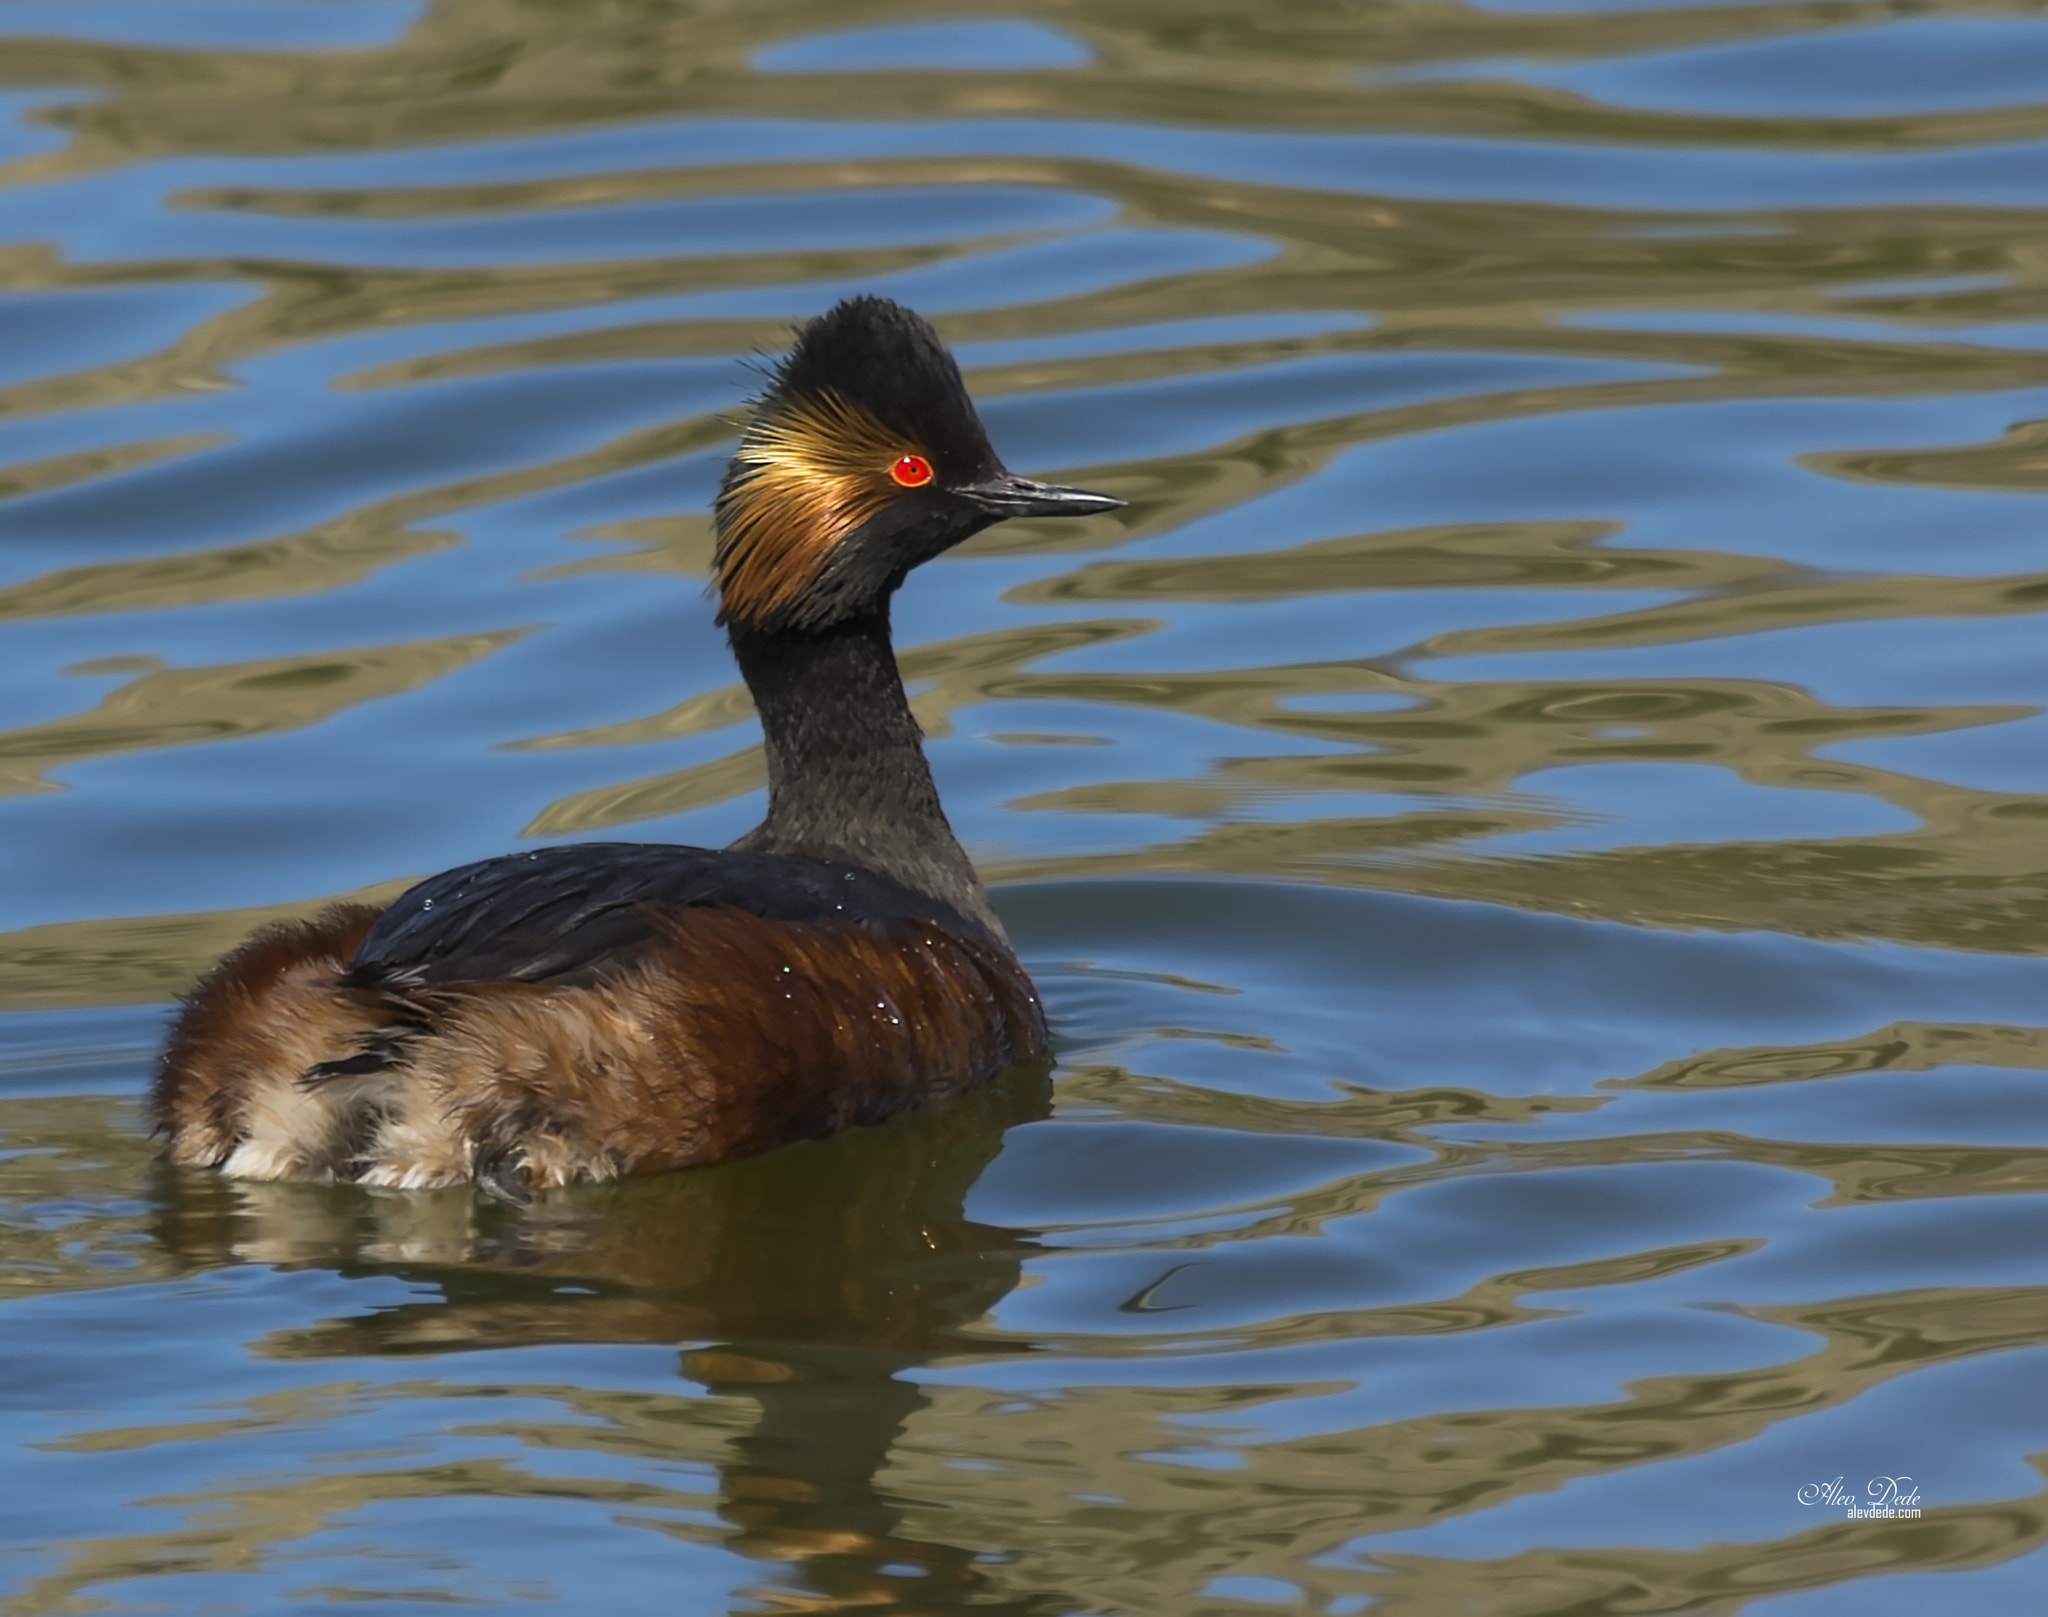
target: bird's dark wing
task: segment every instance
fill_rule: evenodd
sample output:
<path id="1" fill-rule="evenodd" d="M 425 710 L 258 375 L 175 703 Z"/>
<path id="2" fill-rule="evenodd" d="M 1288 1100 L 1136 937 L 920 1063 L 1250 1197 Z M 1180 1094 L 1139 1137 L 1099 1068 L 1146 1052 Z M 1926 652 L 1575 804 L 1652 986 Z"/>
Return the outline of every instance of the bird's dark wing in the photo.
<path id="1" fill-rule="evenodd" d="M 979 931 L 947 909 L 873 873 L 825 861 L 762 853 L 653 844 L 592 843 L 504 856 L 444 872 L 408 890 L 383 913 L 355 951 L 349 975 L 366 986 L 402 977 L 428 982 L 503 980 L 569 985 L 595 982 L 632 961 L 661 935 L 659 917 L 697 906 L 723 906 L 773 921 L 810 922 L 844 919 L 883 929 L 908 918 L 935 920 L 953 930 Z"/>

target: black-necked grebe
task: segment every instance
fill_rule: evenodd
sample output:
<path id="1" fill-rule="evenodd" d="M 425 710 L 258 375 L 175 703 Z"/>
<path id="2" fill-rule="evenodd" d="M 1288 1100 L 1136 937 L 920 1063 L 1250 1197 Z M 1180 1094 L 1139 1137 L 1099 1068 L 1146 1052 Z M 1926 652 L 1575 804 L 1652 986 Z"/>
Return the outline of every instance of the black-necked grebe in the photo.
<path id="1" fill-rule="evenodd" d="M 651 844 L 583 844 L 499 857 L 430 878 L 382 911 L 352 904 L 259 932 L 220 962 L 190 996 L 162 1060 L 152 1099 L 171 1159 L 253 1179 L 333 1179 L 418 1189 L 479 1179 L 509 1192 L 714 1162 L 821 1135 L 965 1089 L 1046 1048 L 1041 1006 L 941 808 L 890 646 L 890 598 L 909 570 L 1002 518 L 1105 512 L 1120 500 L 1011 476 L 995 456 L 951 356 L 922 318 L 884 299 L 847 300 L 805 327 L 773 375 L 725 475 L 715 506 L 718 615 L 761 715 L 770 782 L 767 819 L 726 851 Z"/>

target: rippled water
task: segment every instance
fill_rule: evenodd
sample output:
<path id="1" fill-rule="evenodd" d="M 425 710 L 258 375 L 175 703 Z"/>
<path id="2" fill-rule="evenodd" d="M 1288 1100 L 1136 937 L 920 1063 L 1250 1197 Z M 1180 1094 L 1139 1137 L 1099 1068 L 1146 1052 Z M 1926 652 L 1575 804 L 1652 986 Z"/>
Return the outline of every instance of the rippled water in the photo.
<path id="1" fill-rule="evenodd" d="M 514 1608 L 1078 1614 L 2036 1613 L 2048 1596 L 2048 187 L 2048 13 L 2034 0 L 1649 5 L 1026 2 L 998 9 L 609 0 L 0 0 L 0 1260 L 2 1613 Z M 462 1196 L 226 1185 L 154 1166 L 136 1109 L 167 1001 L 249 925 L 544 838 L 730 839 L 761 810 L 757 733 L 703 596 L 711 493 L 755 354 L 851 290 L 909 301 L 955 342 L 1011 465 L 1123 495 L 1114 516 L 999 528 L 911 582 L 898 629 L 945 798 L 1050 1001 L 1062 1059 L 1052 1078 L 757 1161 L 563 1198 L 524 1216 Z M 1910 1476 L 1920 1515 L 1865 1521 L 1803 1488 Z"/>

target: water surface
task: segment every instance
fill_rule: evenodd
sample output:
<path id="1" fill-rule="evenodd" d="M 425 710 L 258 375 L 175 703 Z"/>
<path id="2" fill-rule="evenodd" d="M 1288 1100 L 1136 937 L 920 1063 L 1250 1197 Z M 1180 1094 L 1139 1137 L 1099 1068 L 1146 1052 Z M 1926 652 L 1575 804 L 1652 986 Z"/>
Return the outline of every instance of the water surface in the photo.
<path id="1" fill-rule="evenodd" d="M 2048 15 L 2025 1 L 1158 5 L 1062 0 L 999 7 L 451 0 L 0 0 L 0 1318 L 6 1329 L 0 1613 L 501 1609 L 1072 1614 L 2035 1613 L 2048 1581 L 2048 247 Z M 724 843 L 762 811 L 759 736 L 705 601 L 708 506 L 757 357 L 849 292 L 910 302 L 954 344 L 1012 467 L 1122 495 L 1117 514 L 994 529 L 909 583 L 897 632 L 944 797 L 1048 999 L 1061 1060 L 944 1108 L 751 1162 L 505 1208 L 464 1195 L 228 1184 L 156 1166 L 137 1109 L 170 1000 L 248 927 L 516 847 L 595 836 Z M 1909 1477 L 1918 1516 L 1860 1520 L 1813 1491 Z"/>

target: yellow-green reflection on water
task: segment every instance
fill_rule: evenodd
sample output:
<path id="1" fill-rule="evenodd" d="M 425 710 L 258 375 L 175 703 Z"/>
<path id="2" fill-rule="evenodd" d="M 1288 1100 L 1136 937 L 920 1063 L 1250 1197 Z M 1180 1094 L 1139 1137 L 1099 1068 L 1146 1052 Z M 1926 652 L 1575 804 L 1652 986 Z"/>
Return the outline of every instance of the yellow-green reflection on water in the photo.
<path id="1" fill-rule="evenodd" d="M 0 8 L 0 1283 L 18 1343 L 0 1469 L 4 1612 L 560 1604 L 567 1609 L 1194 1614 L 2031 1611 L 2041 1586 L 2048 886 L 2041 476 L 2048 447 L 2048 30 L 2036 5 L 1867 0 L 1571 10 L 1444 4 L 820 3 L 76 1 Z M 752 712 L 710 621 L 706 508 L 756 356 L 836 296 L 869 289 L 915 304 L 956 344 L 1011 464 L 1120 494 L 1113 516 L 995 529 L 912 582 L 897 614 L 905 670 L 947 799 L 1048 996 L 1063 1062 L 956 1108 L 768 1159 L 515 1212 L 467 1198 L 221 1185 L 154 1166 L 136 1109 L 161 1006 L 250 927 L 544 837 L 729 841 L 760 806 Z M 1923 1515 L 1860 1521 L 1798 1503 L 1802 1485 L 1912 1473 Z"/>
<path id="2" fill-rule="evenodd" d="M 721 1341 L 678 1361 L 697 1393 L 424 1375 L 313 1381 L 158 1425 L 92 1428 L 41 1446 L 53 1454 L 145 1454 L 164 1445 L 252 1444 L 280 1433 L 347 1430 L 369 1410 L 422 1401 L 454 1444 L 495 1446 L 489 1457 L 442 1460 L 414 1444 L 351 1446 L 295 1477 L 167 1495 L 150 1502 L 186 1524 L 138 1536 L 95 1536 L 20 1591 L 16 1610 L 61 1610 L 83 1590 L 141 1576 L 254 1568 L 364 1512 L 407 1501 L 548 1500 L 596 1506 L 620 1530 L 671 1535 L 802 1570 L 800 1581 L 836 1601 L 904 1598 L 903 1563 L 976 1594 L 1170 1611 L 1222 1574 L 1287 1576 L 1323 1600 L 1366 1590 L 1395 1609 L 1565 1610 L 1562 1598 L 1732 1602 L 1897 1566 L 1971 1568 L 2039 1546 L 2045 1525 L 2040 1500 L 1937 1508 L 1880 1542 L 1849 1524 L 1678 1554 L 1541 1552 L 1478 1562 L 1376 1552 L 1362 1565 L 1338 1553 L 1357 1533 L 1388 1533 L 1554 1491 L 1578 1477 L 1730 1449 L 1789 1419 L 1848 1404 L 1893 1377 L 2043 1342 L 2036 1288 L 1947 1286 L 1751 1311 L 1811 1344 L 1788 1362 L 1739 1373 L 1643 1378 L 1618 1399 L 1573 1407 L 1481 1407 L 1378 1423 L 1357 1433 L 1244 1445 L 1230 1471 L 1205 1472 L 1189 1438 L 1254 1420 L 1262 1403 L 1343 1391 L 1333 1382 L 1241 1387 L 1080 1385 L 1017 1397 L 905 1378 L 916 1365 L 971 1365 L 1008 1345 L 976 1317 L 1012 1285 L 1032 1242 L 962 1217 L 961 1197 L 1007 1125 L 1044 1112 L 1043 1089 L 1026 1079 L 962 1107 L 747 1164 L 622 1188 L 522 1216 L 456 1195 L 384 1196 L 326 1187 L 226 1186 L 197 1175 L 159 1178 L 156 1210 L 117 1210 L 144 1174 L 134 1142 L 110 1152 L 101 1102 L 9 1102 L 5 1130 L 33 1166 L 14 1183 L 23 1201 L 105 1205 L 90 1248 L 10 1239 L 11 1290 L 133 1285 L 230 1265 L 323 1266 L 406 1275 L 419 1300 L 277 1332 L 248 1345 L 260 1356 L 295 1361 L 402 1357 L 538 1344 Z M 1462 1295 L 1424 1304 L 1269 1320 L 1220 1341 L 1152 1334 L 1043 1338 L 1030 1345 L 1089 1364 L 1385 1337 L 1461 1335 L 1565 1316 L 1545 1295 L 1640 1284 L 1740 1257 L 1762 1242 L 1722 1241 L 1494 1275 Z M 582 1473 L 578 1455 L 624 1460 L 633 1475 Z M 533 1412 L 493 1420 L 490 1401 Z M 1335 1213 L 1297 1205 L 1289 1220 Z"/>

